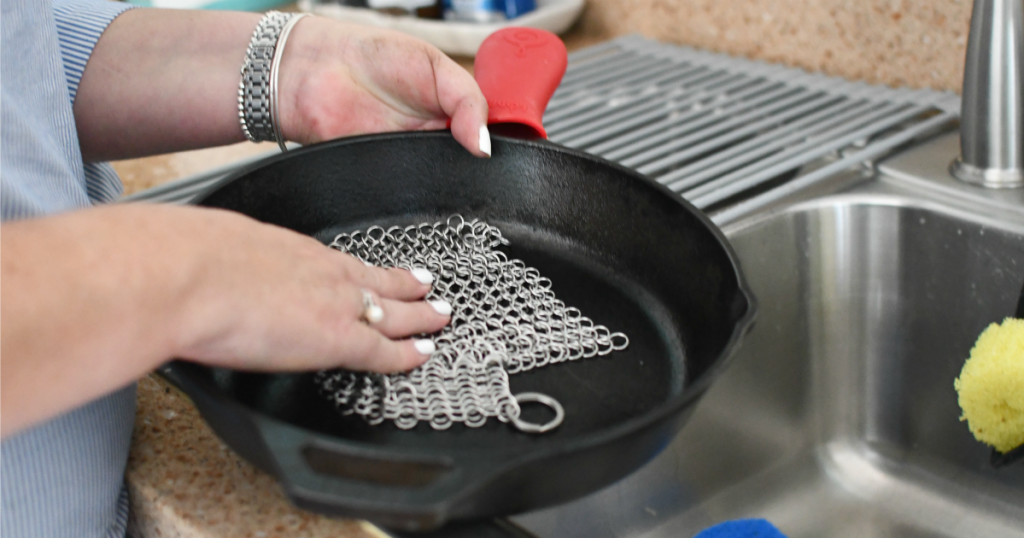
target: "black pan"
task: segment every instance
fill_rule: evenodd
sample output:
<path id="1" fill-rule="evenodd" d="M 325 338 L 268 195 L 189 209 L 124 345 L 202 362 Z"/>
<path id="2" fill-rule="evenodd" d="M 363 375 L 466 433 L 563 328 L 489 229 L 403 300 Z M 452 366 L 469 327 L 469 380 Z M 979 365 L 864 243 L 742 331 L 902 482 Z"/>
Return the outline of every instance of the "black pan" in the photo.
<path id="1" fill-rule="evenodd" d="M 234 210 L 329 242 L 337 233 L 379 225 L 406 225 L 444 220 L 455 213 L 497 225 L 512 244 L 502 249 L 551 278 L 556 295 L 597 322 L 630 336 L 629 348 L 611 355 L 554 365 L 510 376 L 512 393 L 537 391 L 555 397 L 566 408 L 564 424 L 547 434 L 527 434 L 494 419 L 477 429 L 457 425 L 441 432 L 423 423 L 409 431 L 386 424 L 371 427 L 358 418 L 342 417 L 318 392 L 309 373 L 269 375 L 211 368 L 183 361 L 170 362 L 161 372 L 191 398 L 214 431 L 241 456 L 277 478 L 295 505 L 324 514 L 364 518 L 394 528 L 412 530 L 434 529 L 446 522 L 512 514 L 564 502 L 596 490 L 632 472 L 659 453 L 685 423 L 698 400 L 723 368 L 752 322 L 755 306 L 735 256 L 720 231 L 699 211 L 662 186 L 624 167 L 544 141 L 494 136 L 491 159 L 474 158 L 446 132 L 362 136 L 315 145 L 268 159 L 240 173 L 202 198 L 200 205 Z M 544 410 L 523 407 L 526 419 L 544 423 Z"/>

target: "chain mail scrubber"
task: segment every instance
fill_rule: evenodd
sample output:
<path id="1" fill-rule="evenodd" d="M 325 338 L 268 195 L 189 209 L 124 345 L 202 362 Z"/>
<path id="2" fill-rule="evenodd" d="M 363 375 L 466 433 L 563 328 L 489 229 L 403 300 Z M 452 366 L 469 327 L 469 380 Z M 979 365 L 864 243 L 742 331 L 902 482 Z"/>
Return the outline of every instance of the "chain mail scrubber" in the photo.
<path id="1" fill-rule="evenodd" d="M 389 419 L 402 429 L 414 428 L 421 420 L 440 430 L 459 422 L 471 427 L 480 427 L 492 416 L 527 432 L 542 433 L 560 425 L 564 413 L 558 401 L 540 393 L 510 394 L 509 375 L 556 363 L 607 354 L 628 347 L 628 337 L 593 322 L 555 297 L 549 280 L 520 260 L 510 259 L 495 247 L 509 244 L 498 228 L 478 220 L 467 221 L 457 214 L 444 223 L 389 228 L 371 227 L 365 231 L 338 235 L 329 246 L 348 253 L 372 265 L 384 267 L 427 268 L 436 278 L 428 299 L 444 299 L 453 305 L 452 323 L 432 337 L 437 347 L 426 363 L 410 372 L 386 375 L 340 370 L 320 371 L 314 381 L 343 415 L 359 415 L 373 425 Z M 556 414 L 555 418 L 544 425 L 520 421 L 520 404 L 529 401 L 549 406 Z"/>
<path id="2" fill-rule="evenodd" d="M 277 78 L 280 61 L 288 36 L 294 24 L 307 14 L 286 13 L 271 10 L 261 19 L 252 36 L 241 70 L 241 78 L 238 95 L 239 116 L 241 128 L 247 139 L 253 142 L 276 141 L 283 151 L 287 150 L 278 125 L 277 108 Z"/>

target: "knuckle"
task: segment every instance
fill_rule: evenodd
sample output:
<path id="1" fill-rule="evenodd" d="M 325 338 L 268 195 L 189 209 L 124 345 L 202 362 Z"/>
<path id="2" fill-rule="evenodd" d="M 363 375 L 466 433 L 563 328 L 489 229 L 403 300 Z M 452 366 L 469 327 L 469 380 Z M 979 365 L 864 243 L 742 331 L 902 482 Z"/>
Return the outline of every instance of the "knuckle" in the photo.
<path id="1" fill-rule="evenodd" d="M 375 290 L 383 290 L 382 285 L 384 281 L 381 273 L 387 271 L 377 267 L 365 266 L 365 276 L 367 284 Z"/>
<path id="2" fill-rule="evenodd" d="M 408 288 L 414 279 L 408 270 L 395 268 L 388 270 L 388 275 L 387 275 L 394 289 L 401 290 Z"/>

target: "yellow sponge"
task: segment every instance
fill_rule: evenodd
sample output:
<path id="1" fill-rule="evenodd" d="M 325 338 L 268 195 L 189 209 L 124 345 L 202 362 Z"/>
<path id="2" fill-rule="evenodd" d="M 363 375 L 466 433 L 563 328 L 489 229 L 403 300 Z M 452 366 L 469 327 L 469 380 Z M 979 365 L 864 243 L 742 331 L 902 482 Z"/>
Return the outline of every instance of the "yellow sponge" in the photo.
<path id="1" fill-rule="evenodd" d="M 954 386 L 959 395 L 959 403 L 963 413 L 960 420 L 966 420 L 976 439 L 992 446 L 1000 452 L 1005 453 L 1024 444 L 1024 319 L 1006 318 L 1001 325 L 993 323 L 980 335 Z"/>

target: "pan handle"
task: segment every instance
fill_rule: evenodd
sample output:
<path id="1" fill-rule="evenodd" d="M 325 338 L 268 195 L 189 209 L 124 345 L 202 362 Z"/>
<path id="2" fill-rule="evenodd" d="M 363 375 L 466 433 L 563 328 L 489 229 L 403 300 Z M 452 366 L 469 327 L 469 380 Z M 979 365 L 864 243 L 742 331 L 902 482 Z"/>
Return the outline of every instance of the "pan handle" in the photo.
<path id="1" fill-rule="evenodd" d="M 160 375 L 191 398 L 197 409 L 213 430 L 239 454 L 257 467 L 277 478 L 288 496 L 297 506 L 321 513 L 371 520 L 391 528 L 412 531 L 432 530 L 443 525 L 457 505 L 473 502 L 472 493 L 512 467 L 522 464 L 522 459 L 496 453 L 477 457 L 441 455 L 434 457 L 412 457 L 391 451 L 385 446 L 355 446 L 330 440 L 306 430 L 251 410 L 223 396 L 212 383 L 204 367 L 184 361 L 172 361 L 157 370 Z"/>
<path id="2" fill-rule="evenodd" d="M 543 114 L 551 97 L 561 81 L 567 66 L 567 52 L 564 44 L 554 33 L 534 28 L 511 27 L 496 31 L 486 38 L 479 48 L 474 63 L 475 78 L 488 102 L 488 124 L 493 126 L 512 125 L 525 131 L 523 136 L 547 138 L 542 122 Z M 498 133 L 509 134 L 507 130 L 499 127 Z"/>
<path id="3" fill-rule="evenodd" d="M 503 471 L 504 464 L 495 465 L 495 458 L 486 461 L 466 457 L 454 458 L 443 455 L 433 458 L 415 458 L 390 452 L 384 447 L 357 447 L 312 436 L 306 431 L 267 417 L 256 415 L 256 420 L 268 450 L 276 461 L 276 471 L 287 494 L 297 506 L 319 512 L 370 520 L 395 529 L 418 531 L 434 529 L 444 524 L 457 504 L 464 502 L 481 486 Z"/>

